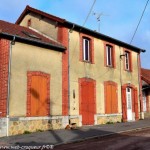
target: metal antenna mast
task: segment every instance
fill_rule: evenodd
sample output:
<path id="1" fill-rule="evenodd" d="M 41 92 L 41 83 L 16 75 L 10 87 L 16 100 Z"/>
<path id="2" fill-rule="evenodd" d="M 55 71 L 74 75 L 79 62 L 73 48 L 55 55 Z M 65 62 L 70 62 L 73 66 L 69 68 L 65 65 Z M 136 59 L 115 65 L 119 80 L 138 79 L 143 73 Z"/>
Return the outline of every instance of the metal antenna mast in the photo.
<path id="1" fill-rule="evenodd" d="M 100 32 L 100 25 L 101 17 L 104 16 L 108 16 L 110 15 L 106 15 L 102 13 L 99 13 L 93 12 L 93 15 L 96 16 L 96 19 L 98 23 L 98 32 Z"/>

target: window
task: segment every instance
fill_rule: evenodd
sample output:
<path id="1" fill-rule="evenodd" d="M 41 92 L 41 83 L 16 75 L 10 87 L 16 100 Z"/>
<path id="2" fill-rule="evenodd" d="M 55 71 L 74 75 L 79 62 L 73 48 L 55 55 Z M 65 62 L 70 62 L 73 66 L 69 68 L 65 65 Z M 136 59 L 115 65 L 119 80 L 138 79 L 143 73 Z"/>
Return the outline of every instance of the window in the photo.
<path id="1" fill-rule="evenodd" d="M 107 66 L 113 66 L 112 59 L 112 53 L 113 55 L 112 50 L 112 46 L 108 45 L 106 45 L 106 49 L 107 59 Z"/>
<path id="2" fill-rule="evenodd" d="M 129 66 L 130 68 L 129 63 L 129 52 L 125 52 L 125 69 L 128 70 L 129 70 Z"/>
<path id="3" fill-rule="evenodd" d="M 94 38 L 91 36 L 81 33 L 80 34 L 80 55 L 79 60 L 83 62 L 90 63 L 94 64 Z"/>
<path id="4" fill-rule="evenodd" d="M 104 58 L 105 56 L 104 63 L 106 67 L 109 67 L 116 68 L 115 55 L 115 46 L 114 45 L 110 43 L 111 44 L 107 43 L 104 43 Z"/>
<path id="5" fill-rule="evenodd" d="M 28 27 L 31 26 L 31 19 L 28 19 L 27 24 Z"/>
<path id="6" fill-rule="evenodd" d="M 85 38 L 83 38 L 83 60 L 86 61 L 90 61 L 90 40 Z"/>
<path id="7" fill-rule="evenodd" d="M 125 64 L 125 70 L 130 71 L 132 71 L 132 67 L 131 58 L 131 53 L 129 51 L 125 51 L 125 59 L 124 64 L 125 62 L 124 66 Z"/>

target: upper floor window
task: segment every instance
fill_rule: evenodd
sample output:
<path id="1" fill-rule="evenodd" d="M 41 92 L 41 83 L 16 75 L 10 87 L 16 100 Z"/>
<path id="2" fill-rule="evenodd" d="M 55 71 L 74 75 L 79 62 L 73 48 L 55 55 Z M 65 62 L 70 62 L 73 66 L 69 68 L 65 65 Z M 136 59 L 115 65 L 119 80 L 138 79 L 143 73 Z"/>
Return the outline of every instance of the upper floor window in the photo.
<path id="1" fill-rule="evenodd" d="M 105 50 L 104 54 L 105 60 L 104 58 L 105 64 L 105 66 L 110 67 L 116 68 L 114 67 L 116 67 L 115 56 L 115 48 L 113 44 L 105 44 L 105 48 L 104 52 Z"/>
<path id="2" fill-rule="evenodd" d="M 90 61 L 90 40 L 86 38 L 83 38 L 83 60 L 86 61 Z"/>
<path id="3" fill-rule="evenodd" d="M 107 61 L 107 66 L 113 66 L 113 62 L 112 61 L 113 59 L 112 46 L 108 45 L 106 45 L 106 51 L 107 59 L 106 57 Z"/>
<path id="4" fill-rule="evenodd" d="M 93 45 L 94 38 L 90 36 L 80 33 L 80 61 L 81 61 L 89 63 L 94 63 L 94 43 Z"/>
<path id="5" fill-rule="evenodd" d="M 132 60 L 131 56 L 131 52 L 127 51 L 125 51 L 125 61 L 124 59 L 125 70 L 130 71 L 132 71 L 132 61 L 130 60 Z"/>

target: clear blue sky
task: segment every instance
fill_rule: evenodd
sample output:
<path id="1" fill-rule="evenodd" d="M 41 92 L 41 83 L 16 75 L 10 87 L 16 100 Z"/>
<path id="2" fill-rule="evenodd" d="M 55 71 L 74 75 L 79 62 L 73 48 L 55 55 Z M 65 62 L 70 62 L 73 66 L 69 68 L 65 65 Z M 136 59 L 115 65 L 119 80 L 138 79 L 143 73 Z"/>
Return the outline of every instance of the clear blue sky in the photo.
<path id="1" fill-rule="evenodd" d="M 100 24 L 100 32 L 104 34 L 125 42 L 130 43 L 132 37 L 141 15 L 147 1 L 148 0 L 97 0 L 92 11 L 98 13 L 102 13 Z M 0 20 L 3 20 L 14 23 L 20 15 L 27 5 L 57 16 L 80 25 L 82 26 L 94 0 L 2 0 L 0 4 Z M 143 49 L 146 49 L 146 53 L 141 54 L 142 67 L 150 69 L 150 1 L 143 18 L 134 39 L 131 44 Z M 98 23 L 95 16 L 91 14 L 89 18 L 85 25 L 85 27 L 89 28 L 93 30 L 98 30 Z"/>

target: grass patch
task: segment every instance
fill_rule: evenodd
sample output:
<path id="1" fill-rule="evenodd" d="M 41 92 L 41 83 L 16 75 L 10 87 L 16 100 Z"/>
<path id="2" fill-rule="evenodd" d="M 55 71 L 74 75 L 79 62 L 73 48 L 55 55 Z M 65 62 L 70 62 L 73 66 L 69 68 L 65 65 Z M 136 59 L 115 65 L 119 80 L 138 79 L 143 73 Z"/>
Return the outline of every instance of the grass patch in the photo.
<path id="1" fill-rule="evenodd" d="M 29 131 L 24 131 L 23 135 L 24 134 L 31 134 L 31 132 Z"/>

